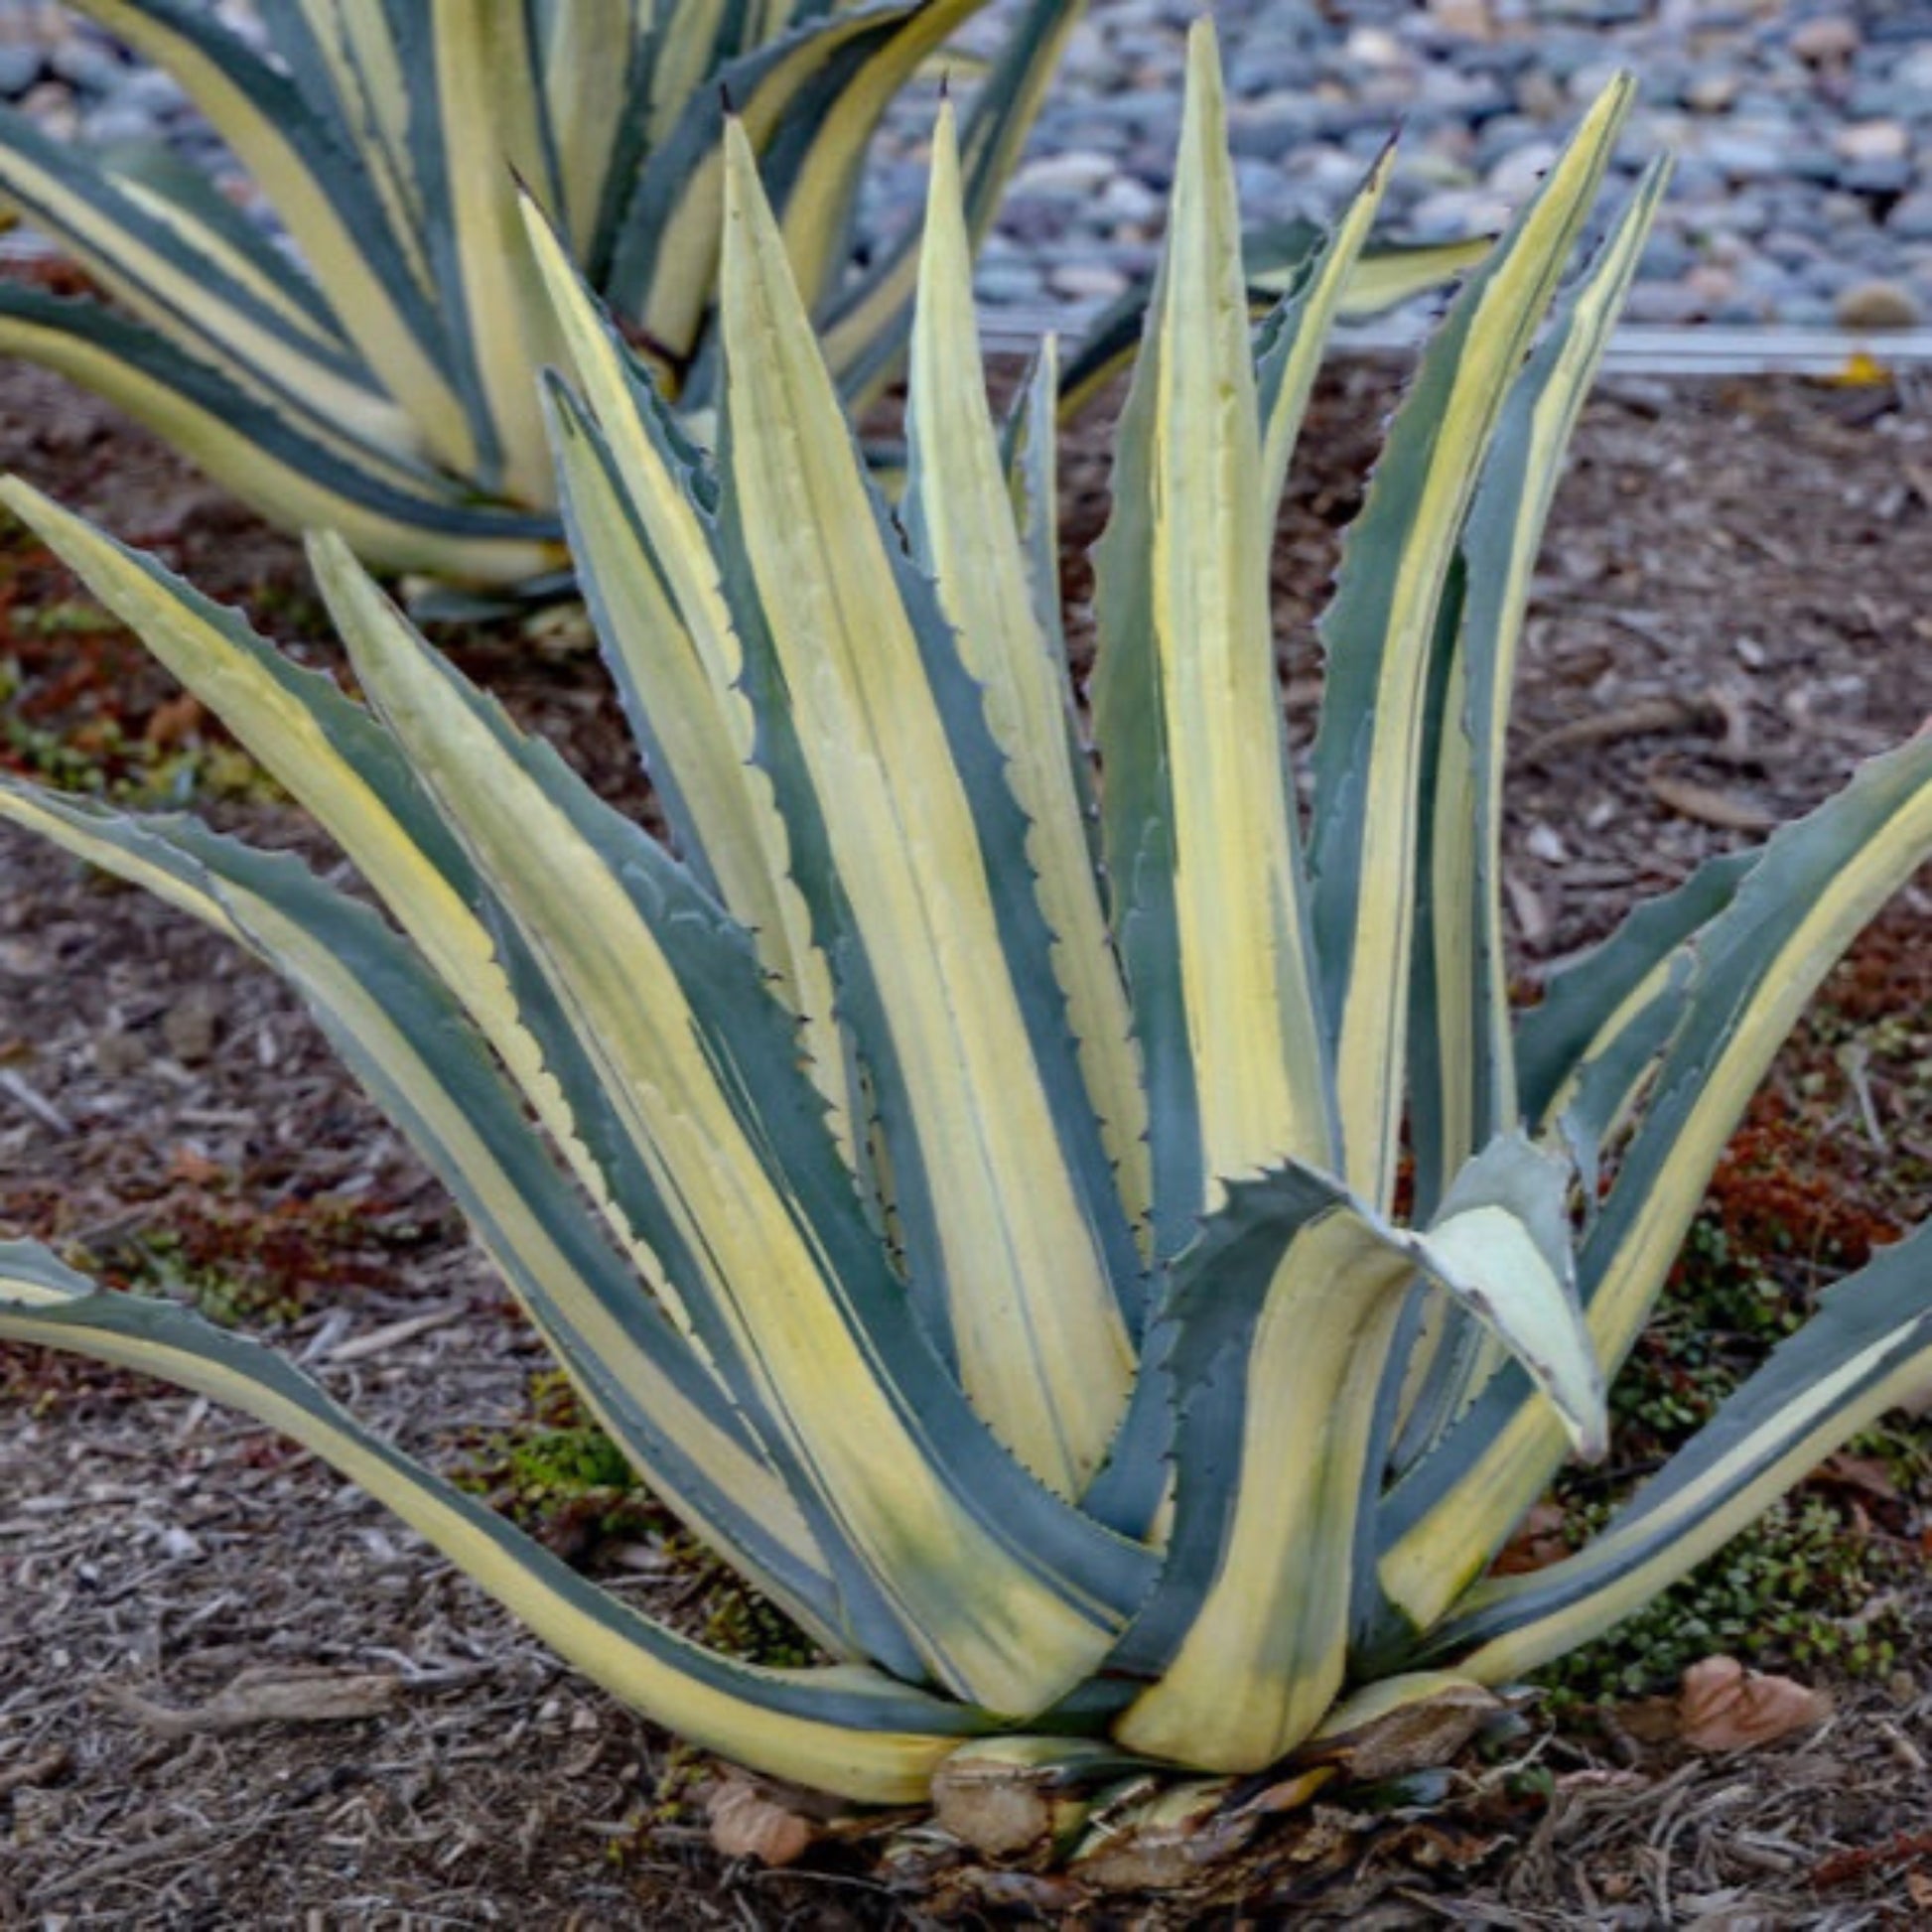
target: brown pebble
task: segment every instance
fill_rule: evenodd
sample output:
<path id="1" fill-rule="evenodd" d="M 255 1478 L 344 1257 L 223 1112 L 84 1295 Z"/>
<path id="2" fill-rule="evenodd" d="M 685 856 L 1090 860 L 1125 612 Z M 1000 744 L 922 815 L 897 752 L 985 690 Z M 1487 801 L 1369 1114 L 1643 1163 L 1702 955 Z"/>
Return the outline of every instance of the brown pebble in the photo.
<path id="1" fill-rule="evenodd" d="M 113 1031 L 101 1035 L 94 1043 L 94 1062 L 96 1071 L 106 1078 L 120 1079 L 137 1072 L 146 1062 L 149 1056 L 147 1048 L 137 1034 L 129 1031 Z"/>
<path id="2" fill-rule="evenodd" d="M 1894 281 L 1874 279 L 1850 286 L 1840 293 L 1835 304 L 1835 318 L 1841 328 L 1851 331 L 1870 331 L 1908 329 L 1917 326 L 1922 318 L 1921 306 L 1911 292 Z"/>
<path id="3" fill-rule="evenodd" d="M 194 1064 L 210 1058 L 215 1045 L 217 1009 L 213 995 L 206 989 L 196 988 L 187 993 L 167 1010 L 161 1024 L 163 1035 L 170 1051 L 184 1064 Z"/>
<path id="4" fill-rule="evenodd" d="M 1827 15 L 1803 22 L 1792 31 L 1789 41 L 1790 50 L 1801 60 L 1813 66 L 1822 66 L 1849 61 L 1863 43 L 1862 31 L 1856 21 L 1844 15 Z"/>

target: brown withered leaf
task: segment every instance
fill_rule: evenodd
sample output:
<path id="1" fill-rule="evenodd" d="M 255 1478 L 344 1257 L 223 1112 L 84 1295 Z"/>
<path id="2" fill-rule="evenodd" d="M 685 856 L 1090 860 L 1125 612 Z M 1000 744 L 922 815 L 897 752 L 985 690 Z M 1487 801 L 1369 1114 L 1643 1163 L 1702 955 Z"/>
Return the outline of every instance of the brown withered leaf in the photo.
<path id="1" fill-rule="evenodd" d="M 173 750 L 199 731 L 207 714 L 200 701 L 191 694 L 183 693 L 162 702 L 151 713 L 143 736 L 149 745 L 163 752 Z"/>
<path id="2" fill-rule="evenodd" d="M 1660 771 L 1650 773 L 1647 786 L 1655 798 L 1682 817 L 1723 829 L 1756 833 L 1772 831 L 1777 822 L 1774 816 L 1748 798 Z"/>
<path id="3" fill-rule="evenodd" d="M 1449 1764 L 1477 1731 L 1505 1709 L 1501 1700 L 1473 1682 L 1448 1682 L 1424 1695 L 1408 1697 L 1350 1731 L 1319 1738 L 1307 1754 L 1314 1761 L 1334 1763 L 1351 1782 L 1377 1783 Z"/>
<path id="4" fill-rule="evenodd" d="M 1536 1504 L 1524 1517 L 1516 1532 L 1496 1557 L 1491 1567 L 1491 1574 L 1502 1576 L 1526 1574 L 1541 1570 L 1573 1553 L 1564 1531 L 1566 1517 L 1563 1505 L 1547 1499 Z"/>
<path id="5" fill-rule="evenodd" d="M 1615 708 L 1573 719 L 1541 734 L 1523 749 L 1524 760 L 1541 762 L 1557 752 L 1615 742 L 1632 737 L 1683 731 L 1704 724 L 1708 707 L 1704 702 L 1667 694 L 1639 698 Z"/>
<path id="6" fill-rule="evenodd" d="M 1827 1695 L 1783 1677 L 1750 1671 L 1733 1658 L 1720 1656 L 1706 1659 L 1685 1671 L 1678 1703 L 1679 1737 L 1694 1749 L 1717 1752 L 1756 1748 L 1822 1723 L 1832 1714 L 1833 1704 Z"/>
<path id="7" fill-rule="evenodd" d="M 1886 1464 L 1877 1457 L 1854 1455 L 1841 1449 L 1827 1458 L 1810 1480 L 1830 1486 L 1854 1491 L 1870 1499 L 1886 1502 L 1897 1502 L 1901 1500 L 1897 1486 Z"/>
<path id="8" fill-rule="evenodd" d="M 122 1685 L 102 1686 L 103 1699 L 156 1734 L 171 1738 L 200 1733 L 219 1733 L 275 1723 L 305 1724 L 345 1722 L 383 1715 L 396 1706 L 402 1682 L 393 1675 L 299 1669 L 260 1668 L 243 1671 L 212 1697 L 193 1707 L 165 1707 Z"/>
<path id="9" fill-rule="evenodd" d="M 819 1832 L 814 1822 L 782 1804 L 748 1780 L 730 1777 L 713 1789 L 706 1804 L 712 1847 L 727 1859 L 749 1859 L 768 1866 L 782 1866 L 795 1863 L 814 1844 Z"/>

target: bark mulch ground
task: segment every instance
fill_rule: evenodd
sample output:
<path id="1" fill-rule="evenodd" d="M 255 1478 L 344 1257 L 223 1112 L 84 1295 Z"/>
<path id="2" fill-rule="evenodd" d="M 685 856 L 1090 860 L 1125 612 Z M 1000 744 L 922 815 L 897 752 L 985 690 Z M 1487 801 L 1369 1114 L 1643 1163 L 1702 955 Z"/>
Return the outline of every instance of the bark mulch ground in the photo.
<path id="1" fill-rule="evenodd" d="M 154 1384 L 22 1351 L 0 1351 L 0 1927 L 820 1925 L 1039 1917 L 1161 1924 L 1160 1909 L 1097 1904 L 1061 1877 L 946 1871 L 926 1840 L 818 1849 L 808 1869 L 773 1872 L 718 1859 L 692 1793 L 706 1767 L 567 1674 L 378 1507 L 265 1430 Z M 1919 391 L 1760 382 L 1612 387 L 1588 411 L 1539 579 L 1518 714 L 1508 888 L 1525 974 L 1599 937 L 1631 901 L 1817 801 L 1932 711 L 1932 420 Z M 450 1210 L 279 984 L 186 921 L 18 835 L 0 831 L 0 1229 L 85 1247 L 107 1270 L 139 1268 L 268 1333 L 379 1427 L 444 1464 L 527 1417 L 537 1351 Z M 1885 1680 L 1845 1686 L 1827 1727 L 1753 1755 L 1706 1759 L 1602 1722 L 1532 1723 L 1517 1749 L 1405 1806 L 1328 1805 L 1289 1820 L 1224 1878 L 1225 1916 L 1320 1925 L 1907 1925 L 1932 1911 L 1932 1640 L 1914 1639 Z M 0 538 L 0 760 L 77 783 L 138 784 L 196 798 L 227 825 L 322 856 L 317 838 L 18 530 Z M 92 402 L 19 367 L 0 369 L 0 461 L 185 569 L 315 662 L 335 661 L 293 548 Z M 1932 1122 L 1912 1073 L 1932 1048 L 1932 903 L 1921 885 L 1904 894 L 1846 981 L 1882 996 L 1898 1036 L 1855 1079 L 1788 1062 L 1776 1077 L 1814 1119 L 1830 1187 L 1897 1226 L 1928 1207 Z M 1389 370 L 1357 364 L 1324 379 L 1282 534 L 1276 587 L 1292 725 L 1305 734 L 1319 676 L 1311 624 L 1394 388 Z M 458 656 L 616 797 L 641 800 L 600 668 L 560 637 L 451 639 Z M 701 1624 L 707 1587 L 647 1521 L 597 1551 L 612 1587 Z M 1103 506 L 1105 431 L 1074 440 L 1065 476 L 1068 537 L 1090 539 Z M 1922 1551 L 1932 1496 L 1894 1492 L 1877 1511 L 1892 1542 Z M 1908 1611 L 1932 1631 L 1932 1594 L 1914 1567 Z M 289 1700 L 334 1721 L 273 1721 Z"/>

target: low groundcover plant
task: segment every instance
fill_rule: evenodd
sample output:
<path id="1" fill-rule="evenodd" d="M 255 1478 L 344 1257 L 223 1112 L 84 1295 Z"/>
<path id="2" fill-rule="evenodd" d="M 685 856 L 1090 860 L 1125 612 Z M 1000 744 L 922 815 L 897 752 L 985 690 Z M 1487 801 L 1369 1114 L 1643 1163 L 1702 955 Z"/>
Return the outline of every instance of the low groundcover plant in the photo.
<path id="1" fill-rule="evenodd" d="M 1306 824 L 1286 745 L 1270 625 L 1268 537 L 1322 342 L 1388 174 L 1386 158 L 1277 312 L 1251 334 L 1212 36 L 1195 29 L 1168 255 L 1118 439 L 1114 517 L 1098 551 L 1095 767 L 1082 745 L 1057 616 L 1050 353 L 1000 433 L 983 390 L 951 121 L 940 124 L 912 348 L 907 492 L 895 515 L 869 483 L 741 131 L 727 137 L 718 450 L 693 448 L 532 208 L 529 231 L 567 372 L 543 385 L 581 578 L 662 800 L 676 857 L 607 806 L 421 640 L 333 536 L 311 553 L 368 708 L 275 654 L 237 620 L 16 482 L 5 497 L 329 828 L 395 920 L 188 818 L 135 819 L 8 781 L 0 810 L 226 930 L 285 974 L 453 1194 L 594 1411 L 654 1490 L 823 1647 L 824 1667 L 764 1669 L 704 1650 L 609 1594 L 367 1431 L 285 1361 L 163 1301 L 98 1291 L 31 1243 L 0 1247 L 0 1335 L 123 1361 L 236 1403 L 363 1482 L 593 1679 L 689 1737 L 748 1764 L 866 1801 L 918 1799 L 943 1765 L 1071 1757 L 1248 1771 L 1446 1684 L 1503 1682 L 1596 1634 L 1692 1566 L 1932 1366 L 1932 1305 L 1921 1233 L 1853 1276 L 1584 1552 L 1527 1577 L 1483 1574 L 1571 1449 L 1601 1449 L 1605 1385 L 1640 1331 L 1742 1104 L 1830 962 L 1932 847 L 1932 738 L 1905 743 L 1759 850 L 1711 863 L 1511 1013 L 1500 899 L 1500 759 L 1524 599 L 1563 449 L 1662 192 L 1654 168 L 1577 276 L 1561 286 L 1632 92 L 1615 82 L 1443 323 L 1394 421 L 1322 626 L 1328 673 Z"/>

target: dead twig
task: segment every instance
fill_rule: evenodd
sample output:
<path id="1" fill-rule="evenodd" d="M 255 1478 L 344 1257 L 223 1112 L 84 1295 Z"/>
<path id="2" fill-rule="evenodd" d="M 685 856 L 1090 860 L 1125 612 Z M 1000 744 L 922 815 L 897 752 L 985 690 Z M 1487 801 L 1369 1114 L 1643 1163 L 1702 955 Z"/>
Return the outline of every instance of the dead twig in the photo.
<path id="1" fill-rule="evenodd" d="M 0 1766 L 0 1796 L 5 1796 L 17 1790 L 46 1783 L 58 1777 L 68 1769 L 70 1761 L 68 1749 L 63 1745 L 57 1745 L 16 1765 Z"/>
<path id="2" fill-rule="evenodd" d="M 102 1686 L 101 1698 L 161 1737 L 177 1738 L 199 1733 L 218 1733 L 274 1723 L 311 1724 L 345 1722 L 384 1715 L 396 1707 L 402 1681 L 393 1675 L 252 1670 L 239 1674 L 228 1686 L 201 1705 L 184 1708 L 160 1706 L 125 1685 Z"/>

